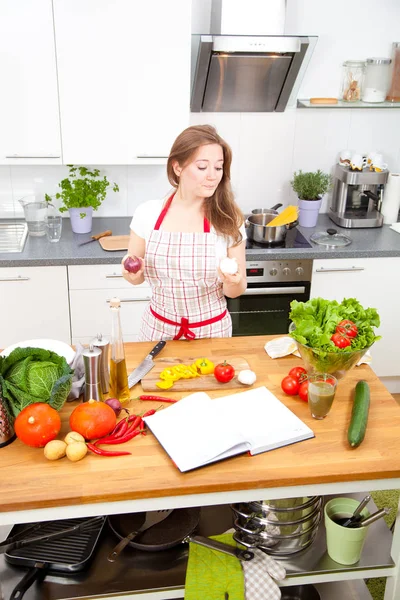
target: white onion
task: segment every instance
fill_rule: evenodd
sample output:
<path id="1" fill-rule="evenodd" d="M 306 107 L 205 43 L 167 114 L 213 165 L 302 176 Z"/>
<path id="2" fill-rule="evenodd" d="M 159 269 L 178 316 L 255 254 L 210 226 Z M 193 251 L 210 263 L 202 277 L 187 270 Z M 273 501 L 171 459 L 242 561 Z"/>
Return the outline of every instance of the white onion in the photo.
<path id="1" fill-rule="evenodd" d="M 222 273 L 227 274 L 233 275 L 237 273 L 238 269 L 238 264 L 236 258 L 232 258 L 226 257 L 221 260 L 220 265 L 220 269 Z"/>

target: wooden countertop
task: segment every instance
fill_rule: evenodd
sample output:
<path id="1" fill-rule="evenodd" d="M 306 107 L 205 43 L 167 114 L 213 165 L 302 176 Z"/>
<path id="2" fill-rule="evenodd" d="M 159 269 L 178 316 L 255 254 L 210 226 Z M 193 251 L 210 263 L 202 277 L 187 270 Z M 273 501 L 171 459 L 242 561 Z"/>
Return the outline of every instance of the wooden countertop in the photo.
<path id="1" fill-rule="evenodd" d="M 271 360 L 264 350 L 264 344 L 273 336 L 258 336 L 207 340 L 168 342 L 160 356 L 208 356 L 245 357 L 258 377 L 256 385 L 265 385 L 314 431 L 315 438 L 255 456 L 242 455 L 184 474 L 177 469 L 154 437 L 149 433 L 125 444 L 123 448 L 132 451 L 132 456 L 106 458 L 90 454 L 78 463 L 71 463 L 67 458 L 52 463 L 44 458 L 42 449 L 29 448 L 18 440 L 0 450 L 1 463 L 0 480 L 0 512 L 115 501 L 228 491 L 375 479 L 400 478 L 400 454 L 398 450 L 400 435 L 400 407 L 368 366 L 355 367 L 339 384 L 332 409 L 326 420 L 318 421 L 311 418 L 307 404 L 296 398 L 285 396 L 280 390 L 280 382 L 292 366 L 300 365 L 302 361 L 294 356 Z M 364 378 L 371 387 L 371 404 L 366 438 L 359 448 L 350 450 L 346 438 L 355 383 Z M 137 366 L 154 345 L 153 343 L 126 343 L 128 372 Z M 63 424 L 61 435 L 67 433 L 69 415 L 78 402 L 65 404 L 61 413 Z M 128 406 L 134 412 L 159 406 L 159 402 L 152 403 L 132 400 Z M 258 417 L 247 413 L 245 405 L 238 419 L 252 419 Z M 132 397 L 138 397 L 142 391 L 140 384 L 131 389 Z M 169 392 L 161 394 L 177 398 L 188 394 Z M 227 394 L 221 386 L 221 391 L 209 392 L 212 397 Z"/>

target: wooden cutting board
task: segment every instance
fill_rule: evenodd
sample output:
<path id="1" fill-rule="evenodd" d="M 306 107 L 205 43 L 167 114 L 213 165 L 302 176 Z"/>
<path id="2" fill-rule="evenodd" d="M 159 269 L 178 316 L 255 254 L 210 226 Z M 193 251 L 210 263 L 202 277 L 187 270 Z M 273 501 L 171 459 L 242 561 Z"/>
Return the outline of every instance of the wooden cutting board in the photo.
<path id="1" fill-rule="evenodd" d="M 116 251 L 127 250 L 129 241 L 129 235 L 119 235 L 115 236 L 110 236 L 99 238 L 99 242 L 102 248 L 107 251 Z"/>
<path id="2" fill-rule="evenodd" d="M 237 377 L 238 373 L 242 370 L 251 368 L 245 358 L 241 357 L 230 357 L 226 361 L 233 366 L 235 370 L 235 377 L 229 382 L 225 383 L 221 383 L 217 381 L 213 374 L 205 375 L 191 379 L 181 379 L 175 382 L 173 386 L 167 391 L 191 391 L 189 392 L 212 390 L 227 390 L 235 388 L 241 388 L 248 387 L 238 382 Z M 141 384 L 144 391 L 157 391 L 160 395 L 164 391 L 156 386 L 156 382 L 160 381 L 159 374 L 166 368 L 171 367 L 180 363 L 187 364 L 191 364 L 200 357 L 191 357 L 182 358 L 174 357 L 166 357 L 153 360 L 155 365 L 149 373 L 141 380 Z M 215 365 L 223 363 L 226 357 L 220 356 L 213 356 L 212 360 Z"/>

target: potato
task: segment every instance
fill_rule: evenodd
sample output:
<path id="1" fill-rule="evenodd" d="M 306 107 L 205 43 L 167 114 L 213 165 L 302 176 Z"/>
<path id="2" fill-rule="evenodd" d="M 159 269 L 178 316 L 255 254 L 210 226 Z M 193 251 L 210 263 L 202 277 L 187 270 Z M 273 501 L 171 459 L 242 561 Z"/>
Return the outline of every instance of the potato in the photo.
<path id="1" fill-rule="evenodd" d="M 66 454 L 69 460 L 76 462 L 84 458 L 88 450 L 86 444 L 83 442 L 80 441 L 68 444 L 66 448 Z"/>
<path id="2" fill-rule="evenodd" d="M 66 455 L 66 451 L 67 445 L 64 441 L 58 440 L 52 440 L 45 445 L 44 450 L 44 456 L 49 460 L 58 460 Z"/>
<path id="3" fill-rule="evenodd" d="M 74 431 L 70 431 L 66 436 L 64 439 L 65 443 L 69 445 L 69 444 L 77 442 L 85 442 L 85 438 L 79 433 Z"/>

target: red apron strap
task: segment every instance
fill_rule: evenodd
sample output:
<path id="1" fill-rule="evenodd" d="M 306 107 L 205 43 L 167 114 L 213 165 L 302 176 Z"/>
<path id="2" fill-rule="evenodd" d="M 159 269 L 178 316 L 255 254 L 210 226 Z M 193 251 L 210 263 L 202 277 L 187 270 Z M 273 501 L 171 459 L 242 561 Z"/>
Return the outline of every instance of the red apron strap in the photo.
<path id="1" fill-rule="evenodd" d="M 204 233 L 210 233 L 210 224 L 208 220 L 209 219 L 204 218 Z"/>
<path id="2" fill-rule="evenodd" d="M 175 192 L 174 192 L 167 201 L 159 216 L 157 220 L 154 229 L 158 231 L 172 202 Z"/>

